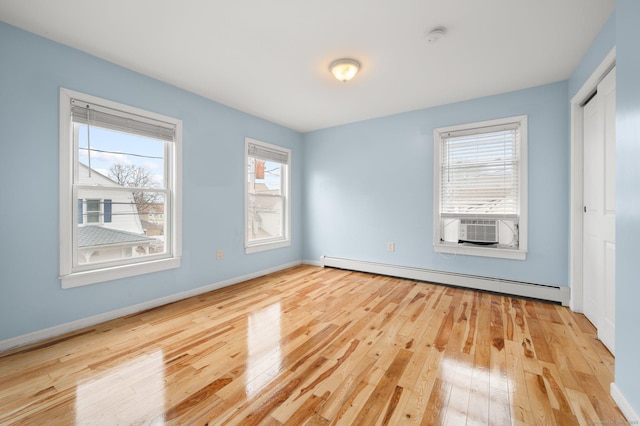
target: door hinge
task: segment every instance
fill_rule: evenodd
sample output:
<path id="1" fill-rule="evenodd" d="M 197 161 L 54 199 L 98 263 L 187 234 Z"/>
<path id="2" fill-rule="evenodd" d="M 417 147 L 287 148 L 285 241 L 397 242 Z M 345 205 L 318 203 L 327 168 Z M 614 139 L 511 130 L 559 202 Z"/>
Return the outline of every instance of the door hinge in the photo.
<path id="1" fill-rule="evenodd" d="M 585 205 L 583 208 L 584 213 L 588 212 L 587 211 L 587 207 Z"/>

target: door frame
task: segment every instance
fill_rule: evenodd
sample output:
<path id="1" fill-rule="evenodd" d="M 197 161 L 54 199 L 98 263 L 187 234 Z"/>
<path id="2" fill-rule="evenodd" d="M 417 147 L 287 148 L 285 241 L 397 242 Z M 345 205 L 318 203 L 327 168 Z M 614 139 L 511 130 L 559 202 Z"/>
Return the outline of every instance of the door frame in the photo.
<path id="1" fill-rule="evenodd" d="M 569 283 L 571 290 L 570 302 L 569 307 L 575 312 L 583 312 L 584 308 L 583 299 L 584 295 L 583 286 L 583 223 L 584 191 L 583 176 L 584 171 L 583 128 L 583 108 L 581 104 L 590 97 L 596 89 L 598 84 L 616 64 L 616 50 L 615 45 L 570 101 L 570 113 L 571 117 L 570 130 L 570 251 Z"/>

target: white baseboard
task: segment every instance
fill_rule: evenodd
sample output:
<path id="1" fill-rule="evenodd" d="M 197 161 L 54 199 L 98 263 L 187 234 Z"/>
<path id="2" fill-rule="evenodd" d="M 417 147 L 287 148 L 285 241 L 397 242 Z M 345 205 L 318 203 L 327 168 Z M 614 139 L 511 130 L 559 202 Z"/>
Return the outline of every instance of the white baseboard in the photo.
<path id="1" fill-rule="evenodd" d="M 622 393 L 615 383 L 611 383 L 610 390 L 611 396 L 618 406 L 629 423 L 633 424 L 637 424 L 640 420 L 640 416 L 635 410 Z"/>
<path id="2" fill-rule="evenodd" d="M 285 264 L 270 268 L 197 288 L 126 307 L 41 330 L 0 341 L 0 353 L 14 348 L 34 343 L 101 323 L 110 320 L 139 312 L 191 297 L 214 290 L 263 276 L 299 265 L 303 262 L 295 261 Z"/>
<path id="3" fill-rule="evenodd" d="M 528 283 L 485 277 L 447 272 L 411 267 L 401 266 L 323 256 L 321 260 L 321 266 L 325 266 L 398 277 L 475 289 L 557 302 L 567 307 L 570 300 L 570 288 L 563 286 L 551 286 Z"/>

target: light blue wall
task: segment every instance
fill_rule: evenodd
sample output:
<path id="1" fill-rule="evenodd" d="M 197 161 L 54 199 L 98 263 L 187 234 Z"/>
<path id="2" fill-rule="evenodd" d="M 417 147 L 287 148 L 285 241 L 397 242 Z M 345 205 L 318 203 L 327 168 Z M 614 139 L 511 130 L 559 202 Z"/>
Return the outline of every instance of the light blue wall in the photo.
<path id="1" fill-rule="evenodd" d="M 301 192 L 302 134 L 243 113 L 5 24 L 0 22 L 0 138 L 2 145 L 0 160 L 0 235 L 2 239 L 0 259 L 0 341 L 5 339 L 151 300 L 300 260 L 302 247 Z M 183 264 L 179 269 L 62 291 L 59 279 L 58 210 L 58 92 L 60 86 L 182 119 L 184 125 L 183 144 Z M 243 152 L 245 135 L 292 149 L 293 242 L 292 247 L 248 255 L 243 252 Z M 218 248 L 224 249 L 224 259 L 216 262 L 215 253 Z"/>
<path id="2" fill-rule="evenodd" d="M 616 195 L 617 199 L 616 226 L 616 249 L 616 359 L 615 382 L 634 409 L 636 413 L 640 413 L 640 317 L 640 275 L 638 265 L 640 237 L 640 50 L 638 42 L 640 38 L 640 3 L 636 0 L 618 0 L 616 8 L 616 48 L 617 70 L 616 76 L 617 112 L 617 174 Z"/>
<path id="3" fill-rule="evenodd" d="M 591 75 L 595 69 L 616 44 L 616 13 L 614 11 L 607 20 L 589 48 L 574 71 L 569 81 L 569 99 L 573 98 L 578 91 L 584 84 Z"/>
<path id="4" fill-rule="evenodd" d="M 304 179 L 304 259 L 318 261 L 322 255 L 502 278 L 544 284 L 568 286 L 568 247 L 569 165 L 567 81 L 534 88 L 385 117 L 317 131 L 305 134 Z M 439 127 L 518 115 L 528 114 L 529 138 L 529 253 L 525 261 L 496 259 L 461 255 L 437 254 L 433 248 L 433 130 Z M 396 242 L 396 252 L 387 251 L 387 242 Z"/>

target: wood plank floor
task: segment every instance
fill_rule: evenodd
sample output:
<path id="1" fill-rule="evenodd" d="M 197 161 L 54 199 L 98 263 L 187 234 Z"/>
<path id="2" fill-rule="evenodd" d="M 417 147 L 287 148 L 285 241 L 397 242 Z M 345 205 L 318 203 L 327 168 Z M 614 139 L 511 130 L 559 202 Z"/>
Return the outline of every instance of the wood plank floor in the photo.
<path id="1" fill-rule="evenodd" d="M 113 424 L 348 425 L 416 424 L 485 425 L 554 425 L 624 423 L 624 418 L 608 394 L 613 377 L 613 357 L 596 338 L 595 331 L 585 317 L 557 305 L 361 273 L 307 266 L 298 267 L 85 329 L 55 339 L 0 354 L 0 424 Z"/>

